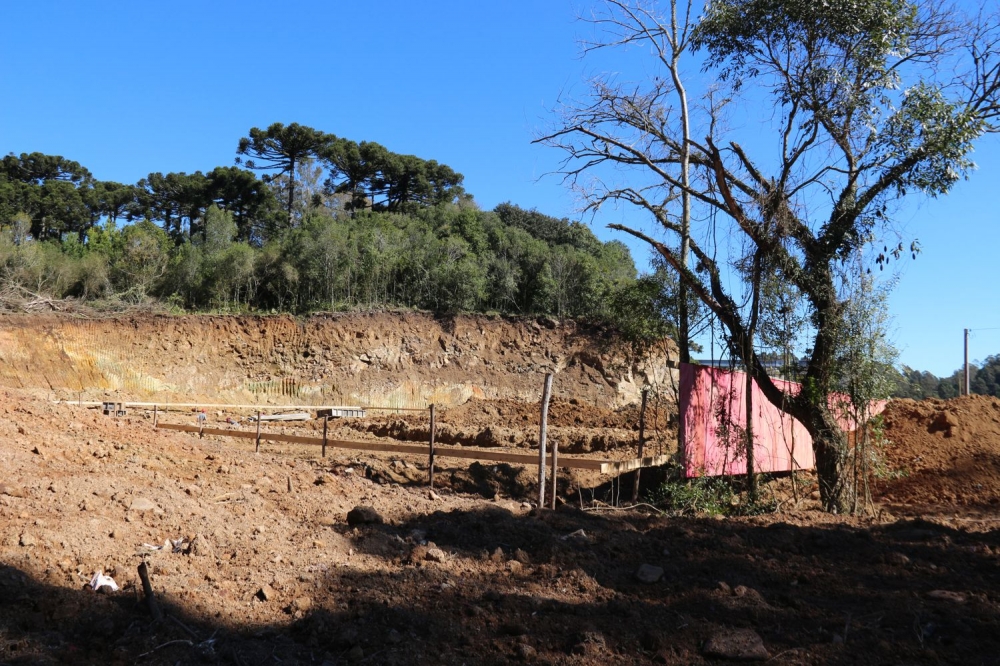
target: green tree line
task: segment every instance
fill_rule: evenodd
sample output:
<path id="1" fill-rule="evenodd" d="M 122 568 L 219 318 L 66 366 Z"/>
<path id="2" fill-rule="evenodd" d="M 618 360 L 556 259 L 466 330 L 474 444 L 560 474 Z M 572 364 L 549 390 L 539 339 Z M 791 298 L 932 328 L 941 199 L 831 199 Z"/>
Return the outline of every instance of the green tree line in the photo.
<path id="1" fill-rule="evenodd" d="M 961 367 L 949 376 L 940 378 L 927 371 L 916 370 L 904 365 L 899 372 L 896 389 L 893 394 L 894 397 L 920 399 L 934 398 L 949 399 L 961 395 L 964 391 L 964 371 Z M 1000 354 L 987 357 L 981 364 L 970 363 L 970 380 L 969 387 L 972 394 L 1000 397 Z"/>
<path id="2" fill-rule="evenodd" d="M 298 125 L 275 124 L 263 130 L 255 128 L 237 144 L 237 166 L 220 166 L 203 173 L 151 173 L 133 185 L 97 180 L 84 166 L 63 157 L 32 153 L 0 159 L 0 279 L 3 287 L 52 297 L 137 302 L 153 298 L 187 310 L 303 312 L 344 308 L 399 306 L 443 312 L 473 311 L 585 318 L 623 323 L 639 333 L 662 334 L 664 312 L 648 299 L 650 278 L 639 278 L 628 248 L 619 241 L 600 242 L 587 226 L 504 202 L 491 211 L 481 210 L 462 186 L 463 176 L 437 161 L 393 153 L 373 141 L 357 143 Z M 624 309 L 613 304 L 624 302 L 645 306 Z"/>

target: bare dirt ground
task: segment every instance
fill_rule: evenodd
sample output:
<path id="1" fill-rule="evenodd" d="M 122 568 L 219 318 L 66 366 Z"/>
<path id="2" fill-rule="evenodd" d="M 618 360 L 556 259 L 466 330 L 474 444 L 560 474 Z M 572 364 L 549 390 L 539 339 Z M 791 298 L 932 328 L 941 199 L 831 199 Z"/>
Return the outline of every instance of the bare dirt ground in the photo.
<path id="1" fill-rule="evenodd" d="M 548 663 L 553 664 L 715 663 L 719 654 L 754 656 L 774 664 L 995 663 L 1000 652 L 996 459 L 998 402 L 971 398 L 947 403 L 896 403 L 886 412 L 892 463 L 906 474 L 881 488 L 888 503 L 880 520 L 828 516 L 808 500 L 779 514 L 739 518 L 653 516 L 627 510 L 582 510 L 570 492 L 556 512 L 532 509 L 534 471 L 503 465 L 439 465 L 439 488 L 429 493 L 425 459 L 318 452 L 304 447 L 266 445 L 258 455 L 249 443 L 153 430 L 147 414 L 111 419 L 92 409 L 50 404 L 16 389 L 0 391 L 3 481 L 0 487 L 0 663 L 450 664 Z M 567 402 L 553 408 L 554 422 L 629 428 L 630 415 L 573 410 Z M 163 619 L 152 620 L 136 571 L 145 560 Z M 471 429 L 484 413 L 520 414 L 513 405 L 487 403 L 465 407 Z M 122 589 L 111 594 L 84 589 L 97 570 L 113 577 Z M 953 472 L 970 461 L 990 471 L 970 484 Z M 942 434 L 940 414 L 956 414 L 950 438 Z M 358 505 L 375 512 L 355 524 L 347 515 Z M 356 437 L 377 437 L 354 426 L 343 426 Z M 967 434 L 961 448 L 942 452 Z"/>
<path id="2" fill-rule="evenodd" d="M 343 317 L 327 328 L 257 319 L 182 319 L 157 342 L 154 322 L 46 323 L 34 338 L 26 318 L 0 331 L 11 345 L 0 345 L 0 664 L 570 664 L 719 663 L 738 658 L 772 664 L 994 664 L 1000 662 L 1000 401 L 975 397 L 943 402 L 894 401 L 885 412 L 884 464 L 875 491 L 876 517 L 833 516 L 820 512 L 811 475 L 771 480 L 765 492 L 780 501 L 778 513 L 747 517 L 681 516 L 610 506 L 615 496 L 629 497 L 632 479 L 560 472 L 559 509 L 538 511 L 535 468 L 438 459 L 435 491 L 428 489 L 426 457 L 365 454 L 265 443 L 257 454 L 251 441 L 153 430 L 150 414 L 134 410 L 124 418 L 104 417 L 98 410 L 50 401 L 73 396 L 71 380 L 91 379 L 143 398 L 142 389 L 188 383 L 207 395 L 213 381 L 230 381 L 234 398 L 252 381 L 278 383 L 261 397 L 280 402 L 282 382 L 308 369 L 360 394 L 378 386 L 402 396 L 390 381 L 400 375 L 431 383 L 438 369 L 476 398 L 448 388 L 454 403 L 439 410 L 439 442 L 450 445 L 519 448 L 537 446 L 538 399 L 518 399 L 538 385 L 533 358 L 561 359 L 567 375 L 549 411 L 550 435 L 563 452 L 602 458 L 635 457 L 639 410 L 622 398 L 623 379 L 580 340 L 574 357 L 553 349 L 576 334 L 566 327 L 473 320 L 443 325 L 408 315 L 379 315 L 353 324 Z M 427 414 L 389 412 L 332 424 L 331 439 L 426 442 Z M 647 413 L 648 452 L 671 451 L 675 434 L 670 401 L 658 398 Z M 137 571 L 145 561 L 161 619 L 146 602 Z M 97 571 L 114 578 L 121 590 L 93 592 L 88 585 Z M 208 425 L 219 427 L 247 413 L 208 411 Z M 316 436 L 319 422 L 266 427 Z M 194 424 L 196 415 L 189 410 L 161 413 L 163 421 Z M 366 345 L 386 344 L 385 360 L 360 360 Z M 422 348 L 428 363 L 417 365 L 397 343 Z M 663 480 L 663 472 L 643 470 L 644 492 Z M 492 362 L 488 370 L 471 362 L 477 354 Z M 141 349 L 140 362 L 129 366 L 130 350 Z M 495 380 L 502 391 L 475 391 Z M 262 344 L 246 332 L 260 325 Z M 88 353 L 91 337 L 104 346 Z"/>

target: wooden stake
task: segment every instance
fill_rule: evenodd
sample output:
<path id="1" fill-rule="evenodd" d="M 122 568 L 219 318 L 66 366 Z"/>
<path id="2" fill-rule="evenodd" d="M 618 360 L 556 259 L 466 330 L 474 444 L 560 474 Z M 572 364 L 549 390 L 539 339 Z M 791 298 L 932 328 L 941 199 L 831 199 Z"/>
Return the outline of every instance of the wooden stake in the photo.
<path id="1" fill-rule="evenodd" d="M 329 417 L 324 415 L 323 428 L 323 440 L 321 457 L 326 457 L 326 450 L 328 438 L 328 423 Z"/>
<path id="2" fill-rule="evenodd" d="M 431 404 L 429 408 L 430 417 L 429 434 L 429 484 L 432 489 L 434 485 L 435 444 L 436 425 L 435 412 L 435 405 Z"/>
<path id="3" fill-rule="evenodd" d="M 158 420 L 158 409 L 156 405 L 154 405 L 153 424 L 154 430 L 157 426 Z"/>
<path id="4" fill-rule="evenodd" d="M 648 389 L 644 388 L 641 394 L 642 398 L 639 419 L 638 452 L 638 458 L 642 460 L 644 449 L 644 417 L 647 403 Z M 640 479 L 641 467 L 636 469 L 635 473 L 632 497 L 632 503 L 634 504 L 638 501 L 638 497 L 640 485 Z"/>
<path id="5" fill-rule="evenodd" d="M 138 567 L 138 574 L 140 578 L 146 602 L 149 610 L 154 620 L 158 621 L 162 620 L 163 616 L 162 612 L 155 599 L 148 573 L 146 563 L 142 562 Z"/>
<path id="6" fill-rule="evenodd" d="M 539 448 L 539 497 L 538 506 L 540 510 L 545 507 L 545 492 L 546 472 L 545 468 L 546 448 L 547 426 L 547 414 L 549 402 L 551 395 L 551 390 L 553 375 L 549 373 L 545 376 L 541 406 L 540 423 Z"/>
<path id="7" fill-rule="evenodd" d="M 558 447 L 558 440 L 554 440 L 552 448 L 552 465 L 551 470 L 552 480 L 551 478 L 552 488 L 551 507 L 554 511 L 556 509 L 557 485 L 558 480 L 557 475 Z"/>
<path id="8" fill-rule="evenodd" d="M 255 452 L 259 452 L 260 443 L 261 439 L 261 413 L 260 411 L 257 412 L 256 429 L 256 443 Z"/>

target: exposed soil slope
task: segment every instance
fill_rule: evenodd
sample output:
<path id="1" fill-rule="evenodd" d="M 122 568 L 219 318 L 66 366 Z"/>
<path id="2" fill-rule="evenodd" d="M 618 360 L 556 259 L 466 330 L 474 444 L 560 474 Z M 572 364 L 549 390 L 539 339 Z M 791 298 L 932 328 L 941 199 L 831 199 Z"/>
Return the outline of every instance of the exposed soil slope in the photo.
<path id="1" fill-rule="evenodd" d="M 552 319 L 533 320 L 480 316 L 439 318 L 416 312 L 384 312 L 318 316 L 299 321 L 290 317 L 226 316 L 150 316 L 89 320 L 58 316 L 5 316 L 0 319 L 0 383 L 72 399 L 97 399 L 108 396 L 148 400 L 238 402 L 265 400 L 275 403 L 358 404 L 403 407 L 462 404 L 470 398 L 538 400 L 544 372 L 557 371 L 555 393 L 609 409 L 637 402 L 642 385 L 668 383 L 663 354 L 644 361 L 634 359 L 625 346 L 602 331 Z"/>

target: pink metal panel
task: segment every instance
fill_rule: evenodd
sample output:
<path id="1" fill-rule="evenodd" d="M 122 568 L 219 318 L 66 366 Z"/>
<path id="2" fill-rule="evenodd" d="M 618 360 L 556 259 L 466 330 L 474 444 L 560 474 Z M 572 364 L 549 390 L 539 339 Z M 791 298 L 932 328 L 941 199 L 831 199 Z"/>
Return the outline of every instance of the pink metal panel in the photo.
<path id="1" fill-rule="evenodd" d="M 740 432 L 746 426 L 745 389 L 745 374 L 706 366 L 682 365 L 680 374 L 681 404 L 681 425 L 685 434 L 685 472 L 687 477 L 745 474 L 747 470 L 745 454 L 740 439 Z M 794 469 L 811 469 L 814 465 L 811 438 L 799 422 L 771 405 L 755 383 L 753 387 L 753 413 L 755 470 L 763 472 L 790 471 L 794 462 Z M 778 387 L 795 393 L 799 385 L 777 380 Z"/>
<path id="2" fill-rule="evenodd" d="M 740 437 L 746 424 L 745 389 L 746 374 L 705 366 L 682 364 L 680 371 L 680 426 L 684 431 L 685 453 L 685 472 L 687 477 L 746 474 L 746 459 Z M 815 466 L 811 437 L 802 424 L 770 403 L 754 381 L 753 388 L 754 469 L 759 472 L 772 472 L 811 469 Z M 848 404 L 846 396 L 834 396 L 830 405 L 843 415 L 838 419 L 844 431 L 856 430 L 857 424 L 838 407 Z M 802 385 L 781 380 L 773 380 L 778 388 L 791 395 L 797 394 Z M 874 404 L 872 413 L 879 413 L 886 404 L 882 402 Z"/>

